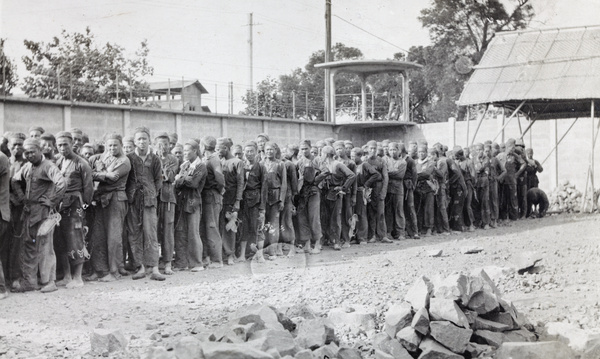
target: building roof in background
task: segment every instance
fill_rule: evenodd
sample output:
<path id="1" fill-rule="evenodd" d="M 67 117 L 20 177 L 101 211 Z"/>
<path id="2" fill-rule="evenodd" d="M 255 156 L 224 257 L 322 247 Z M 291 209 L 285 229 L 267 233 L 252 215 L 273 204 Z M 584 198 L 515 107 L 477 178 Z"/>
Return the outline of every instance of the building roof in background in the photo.
<path id="1" fill-rule="evenodd" d="M 403 72 L 412 69 L 418 69 L 422 68 L 422 65 L 410 62 L 394 60 L 342 60 L 344 61 L 339 61 L 316 64 L 313 66 L 316 68 L 332 69 L 341 72 L 355 73 L 358 74 L 369 75 L 381 73 L 398 72 Z"/>
<path id="2" fill-rule="evenodd" d="M 572 117 L 589 108 L 589 101 L 582 100 L 600 99 L 600 26 L 568 28 L 545 30 L 505 32 L 497 33 L 462 91 L 458 104 L 462 106 L 478 104 L 493 103 L 515 107 L 525 99 L 534 113 L 543 109 L 547 112 L 555 112 L 561 117 Z M 579 103 L 579 106 L 571 104 Z"/>
<path id="3" fill-rule="evenodd" d="M 194 85 L 200 90 L 202 94 L 207 94 L 208 92 L 204 87 L 199 81 L 195 79 L 180 81 L 176 80 L 156 82 L 149 82 L 148 84 L 151 91 L 158 93 L 166 93 L 170 87 L 170 91 L 181 91 L 182 88 L 188 87 Z"/>

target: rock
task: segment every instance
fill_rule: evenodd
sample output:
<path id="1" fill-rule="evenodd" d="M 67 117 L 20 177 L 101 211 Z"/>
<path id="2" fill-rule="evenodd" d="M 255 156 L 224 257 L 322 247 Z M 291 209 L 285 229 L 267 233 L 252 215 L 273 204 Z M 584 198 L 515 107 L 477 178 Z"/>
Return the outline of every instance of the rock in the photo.
<path id="1" fill-rule="evenodd" d="M 427 251 L 427 256 L 432 257 L 441 257 L 443 253 L 443 250 L 441 249 L 437 249 L 433 250 Z"/>
<path id="2" fill-rule="evenodd" d="M 534 343 L 522 342 L 511 342 L 503 343 L 498 350 L 495 357 L 497 359 L 512 359 L 516 358 L 537 359 L 574 359 L 575 357 L 570 349 L 563 343 L 556 341 L 551 341 L 549 342 L 538 342 Z"/>
<path id="3" fill-rule="evenodd" d="M 296 323 L 295 323 L 287 316 L 274 307 L 270 307 L 276 314 L 279 322 L 284 328 L 284 329 L 289 331 L 291 332 L 295 330 L 296 328 Z"/>
<path id="4" fill-rule="evenodd" d="M 372 337 L 372 344 L 374 348 L 379 349 L 384 342 L 390 339 L 389 335 L 385 332 L 381 332 L 376 334 Z"/>
<path id="5" fill-rule="evenodd" d="M 481 315 L 492 312 L 499 308 L 499 303 L 495 294 L 485 291 L 481 291 L 474 294 L 470 299 L 466 307 L 477 312 L 480 316 Z"/>
<path id="6" fill-rule="evenodd" d="M 336 344 L 332 342 L 313 351 L 314 356 L 317 358 L 337 358 L 339 348 Z"/>
<path id="7" fill-rule="evenodd" d="M 438 342 L 455 353 L 461 354 L 465 351 L 473 333 L 471 329 L 460 328 L 447 321 L 431 321 L 430 326 L 431 336 Z"/>
<path id="8" fill-rule="evenodd" d="M 461 247 L 461 249 L 460 250 L 462 254 L 474 254 L 482 252 L 484 250 L 482 247 L 474 246 L 464 246 L 466 247 Z"/>
<path id="9" fill-rule="evenodd" d="M 377 359 L 394 359 L 394 357 L 390 354 L 384 352 L 384 351 L 376 349 L 374 353 L 374 358 Z"/>
<path id="10" fill-rule="evenodd" d="M 273 356 L 263 351 L 258 350 L 246 344 L 239 344 L 216 342 L 207 342 L 202 344 L 205 359 L 219 359 L 223 358 L 234 359 L 273 359 Z"/>
<path id="11" fill-rule="evenodd" d="M 462 356 L 452 352 L 441 345 L 432 339 L 426 337 L 421 343 L 419 347 L 422 351 L 418 358 L 419 359 L 463 359 Z"/>
<path id="12" fill-rule="evenodd" d="M 581 359 L 595 359 L 600 358 L 600 342 L 594 342 L 590 347 L 585 350 L 581 357 Z"/>
<path id="13" fill-rule="evenodd" d="M 253 346 L 255 348 L 266 352 L 267 351 L 272 348 L 276 349 L 281 356 L 289 355 L 294 356 L 300 349 L 297 345 L 291 333 L 286 330 L 278 330 L 266 329 L 253 333 L 248 340 L 248 344 Z"/>
<path id="14" fill-rule="evenodd" d="M 362 359 L 361 353 L 358 349 L 350 348 L 340 348 L 337 355 L 339 359 Z"/>
<path id="15" fill-rule="evenodd" d="M 146 330 L 154 330 L 158 329 L 158 325 L 154 324 L 146 324 Z"/>
<path id="16" fill-rule="evenodd" d="M 246 324 L 252 322 L 257 322 L 256 317 L 260 318 L 264 324 L 265 328 L 280 330 L 284 329 L 283 325 L 279 321 L 277 311 L 272 307 L 260 304 L 253 304 L 239 309 L 230 316 L 230 322 L 237 322 L 240 324 Z"/>
<path id="17" fill-rule="evenodd" d="M 412 358 L 406 349 L 395 339 L 387 338 L 387 339 L 379 343 L 374 348 L 392 356 L 393 357 L 399 359 L 410 359 Z"/>
<path id="18" fill-rule="evenodd" d="M 535 334 L 524 328 L 520 328 L 522 329 L 507 331 L 503 333 L 505 337 L 504 342 L 533 342 L 537 341 L 537 337 Z"/>
<path id="19" fill-rule="evenodd" d="M 175 353 L 167 351 L 167 349 L 163 346 L 159 346 L 155 347 L 150 347 L 146 353 L 143 357 L 143 359 L 180 359 L 176 357 Z M 203 357 L 199 357 L 199 359 L 203 359 L 205 357 L 201 356 Z M 108 356 L 108 354 L 105 355 Z"/>
<path id="20" fill-rule="evenodd" d="M 461 327 L 465 328 L 469 328 L 468 320 L 457 304 L 451 299 L 435 298 L 431 298 L 430 308 L 429 313 L 431 319 L 434 320 L 443 321 L 444 320 L 449 321 Z"/>
<path id="21" fill-rule="evenodd" d="M 265 352 L 273 357 L 273 359 L 282 359 L 281 355 L 279 353 L 276 348 L 271 348 L 269 349 Z M 289 359 L 294 357 L 288 355 L 283 358 Z"/>
<path id="22" fill-rule="evenodd" d="M 488 266 L 484 266 L 486 267 L 474 269 L 471 273 L 473 275 L 478 275 L 482 270 L 485 271 L 491 280 L 492 280 L 496 283 L 510 275 L 516 272 L 515 268 L 511 267 Z"/>
<path id="23" fill-rule="evenodd" d="M 424 308 L 420 308 L 415 314 L 411 323 L 411 327 L 415 329 L 419 333 L 426 336 L 429 332 L 429 325 L 430 321 L 428 311 Z"/>
<path id="24" fill-rule="evenodd" d="M 175 356 L 179 359 L 204 359 L 204 354 L 201 345 L 200 341 L 194 337 L 190 336 L 185 336 L 180 339 L 175 346 L 174 351 Z"/>
<path id="25" fill-rule="evenodd" d="M 396 338 L 401 345 L 409 351 L 413 352 L 417 351 L 418 348 L 421 341 L 421 336 L 417 333 L 415 329 L 411 327 L 405 327 L 396 334 Z"/>
<path id="26" fill-rule="evenodd" d="M 498 348 L 505 340 L 505 334 L 497 332 L 493 332 L 486 330 L 476 330 L 473 335 L 474 337 L 474 342 L 481 344 L 486 344 Z"/>
<path id="27" fill-rule="evenodd" d="M 333 308 L 328 314 L 328 318 L 334 323 L 336 327 L 342 329 L 347 328 L 353 333 L 357 333 L 361 331 L 366 332 L 370 330 L 374 330 L 376 326 L 375 322 L 376 314 L 375 308 L 363 306 L 355 306 L 351 308 Z"/>
<path id="28" fill-rule="evenodd" d="M 317 310 L 311 306 L 307 304 L 295 304 L 285 310 L 285 315 L 291 318 L 300 317 L 306 319 L 314 319 L 319 316 Z"/>
<path id="29" fill-rule="evenodd" d="M 501 298 L 497 298 L 499 303 L 502 311 L 510 314 L 512 319 L 514 323 L 514 327 L 518 328 L 524 326 L 530 325 L 529 321 L 524 315 L 517 311 L 512 302 L 505 300 Z"/>
<path id="30" fill-rule="evenodd" d="M 474 318 L 473 328 L 475 329 L 490 330 L 488 331 L 501 332 L 506 331 L 512 329 L 512 327 L 505 324 L 496 322 L 479 317 Z"/>
<path id="31" fill-rule="evenodd" d="M 465 351 L 465 352 L 469 354 L 471 358 L 477 358 L 484 355 L 491 353 L 494 350 L 492 346 L 487 345 L 470 342 L 469 342 Z"/>
<path id="32" fill-rule="evenodd" d="M 478 317 L 478 313 L 467 309 L 463 311 L 468 321 L 470 326 L 471 326 L 475 323 L 475 319 Z"/>
<path id="33" fill-rule="evenodd" d="M 127 340 L 120 330 L 113 330 L 101 329 L 95 328 L 90 336 L 91 349 L 93 353 L 100 354 L 108 353 L 112 353 L 126 349 L 128 342 Z"/>
<path id="34" fill-rule="evenodd" d="M 258 322 L 252 323 L 241 324 L 234 322 L 230 322 L 223 325 L 213 332 L 212 341 L 215 341 L 229 343 L 243 343 L 247 341 L 249 336 L 256 331 L 264 329 L 264 322 L 258 318 Z M 243 318 L 248 318 L 247 316 Z"/>
<path id="35" fill-rule="evenodd" d="M 316 349 L 332 342 L 339 343 L 339 341 L 336 336 L 334 326 L 329 319 L 323 318 L 317 318 L 304 321 L 300 324 L 297 330 L 296 342 L 301 348 Z"/>
<path id="36" fill-rule="evenodd" d="M 422 308 L 428 308 L 431 295 L 432 295 L 434 287 L 430 280 L 427 277 L 423 276 L 416 279 L 412 286 L 408 289 L 407 293 L 404 298 L 405 301 L 411 304 L 412 308 L 416 311 Z"/>
<path id="37" fill-rule="evenodd" d="M 539 262 L 543 259 L 542 255 L 535 251 L 526 251 L 524 252 L 520 252 L 516 254 L 515 259 L 515 264 L 517 271 L 521 274 L 530 268 L 535 266 Z"/>
<path id="38" fill-rule="evenodd" d="M 316 359 L 316 357 L 314 355 L 312 350 L 308 349 L 303 349 L 305 350 L 298 351 L 294 357 L 296 359 Z"/>
<path id="39" fill-rule="evenodd" d="M 514 322 L 510 313 L 502 312 L 498 312 L 494 313 L 488 313 L 482 317 L 486 319 L 506 326 L 510 328 L 511 329 L 515 329 L 516 327 Z"/>
<path id="40" fill-rule="evenodd" d="M 546 329 L 543 335 L 544 339 L 557 340 L 567 344 L 572 349 L 576 351 L 583 352 L 595 342 L 599 341 L 598 335 L 591 335 L 586 331 L 573 324 L 565 322 L 551 322 L 546 324 Z"/>
<path id="41" fill-rule="evenodd" d="M 410 305 L 406 303 L 402 303 L 400 304 L 392 305 L 388 310 L 386 314 L 385 319 L 384 329 L 390 338 L 395 338 L 397 332 L 411 323 L 412 319 L 412 310 Z"/>

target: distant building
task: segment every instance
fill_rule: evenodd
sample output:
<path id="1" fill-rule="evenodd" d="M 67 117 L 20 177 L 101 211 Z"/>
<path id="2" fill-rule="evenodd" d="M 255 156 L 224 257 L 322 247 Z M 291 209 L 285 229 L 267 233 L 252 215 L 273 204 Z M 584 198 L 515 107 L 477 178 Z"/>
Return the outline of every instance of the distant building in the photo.
<path id="1" fill-rule="evenodd" d="M 144 97 L 144 101 L 152 104 L 163 109 L 169 109 L 202 112 L 211 112 L 208 106 L 202 106 L 202 94 L 208 94 L 208 92 L 202 84 L 198 80 L 190 79 L 192 80 L 178 81 L 174 80 L 170 81 L 152 82 L 148 83 L 150 92 L 148 96 Z"/>

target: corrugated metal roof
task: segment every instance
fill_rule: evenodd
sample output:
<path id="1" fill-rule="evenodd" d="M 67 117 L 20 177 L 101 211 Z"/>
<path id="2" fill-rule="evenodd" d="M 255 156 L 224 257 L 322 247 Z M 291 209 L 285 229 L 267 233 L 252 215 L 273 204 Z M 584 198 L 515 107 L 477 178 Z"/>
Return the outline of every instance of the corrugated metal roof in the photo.
<path id="1" fill-rule="evenodd" d="M 161 92 L 165 92 L 170 88 L 170 90 L 181 90 L 182 87 L 187 87 L 193 85 L 198 86 L 202 94 L 209 93 L 198 80 L 193 79 L 191 80 L 184 80 L 182 85 L 182 81 L 172 80 L 173 81 L 150 82 L 148 83 L 150 91 Z"/>
<path id="2" fill-rule="evenodd" d="M 462 91 L 458 104 L 462 106 L 484 103 L 501 103 L 526 100 L 569 100 L 600 99 L 600 26 L 588 27 L 497 33 Z"/>

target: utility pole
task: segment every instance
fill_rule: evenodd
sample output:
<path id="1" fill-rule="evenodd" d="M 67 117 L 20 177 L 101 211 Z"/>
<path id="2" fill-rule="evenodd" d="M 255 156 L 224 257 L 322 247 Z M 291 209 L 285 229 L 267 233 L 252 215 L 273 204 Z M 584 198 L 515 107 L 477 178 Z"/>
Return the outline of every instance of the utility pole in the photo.
<path id="1" fill-rule="evenodd" d="M 249 31 L 248 37 L 249 63 L 249 87 L 252 92 L 253 88 L 253 13 L 249 13 L 248 21 Z"/>
<path id="2" fill-rule="evenodd" d="M 325 63 L 332 61 L 331 56 L 331 4 L 332 0 L 325 0 L 325 19 L 326 31 L 325 54 Z M 324 79 L 325 81 L 324 87 L 325 93 L 324 105 L 325 111 L 324 118 L 326 122 L 333 122 L 334 118 L 330 118 L 330 106 L 335 106 L 335 100 L 330 101 L 330 94 L 331 92 L 329 75 L 330 77 L 330 69 L 325 69 Z"/>

